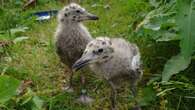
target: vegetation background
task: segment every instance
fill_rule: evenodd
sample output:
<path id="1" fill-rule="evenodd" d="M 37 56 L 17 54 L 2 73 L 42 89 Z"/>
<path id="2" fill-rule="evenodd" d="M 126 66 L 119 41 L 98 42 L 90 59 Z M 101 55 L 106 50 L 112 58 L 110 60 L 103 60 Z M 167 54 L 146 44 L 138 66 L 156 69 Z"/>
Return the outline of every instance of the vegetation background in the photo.
<path id="1" fill-rule="evenodd" d="M 195 57 L 195 25 L 193 21 L 195 20 L 195 0 L 81 0 L 80 4 L 88 10 L 94 13 L 100 17 L 99 21 L 95 22 L 86 22 L 85 24 L 94 38 L 98 36 L 121 37 L 126 39 L 130 42 L 135 42 L 140 47 L 144 68 L 144 75 L 142 80 L 139 85 L 139 95 L 137 99 L 144 110 L 194 110 L 195 106 Z M 87 74 L 87 85 L 90 95 L 96 100 L 93 104 L 88 106 L 77 103 L 74 99 L 78 97 L 80 88 L 79 81 L 79 72 L 74 78 L 74 83 L 77 93 L 67 93 L 62 90 L 63 85 L 67 82 L 68 73 L 64 74 L 63 66 L 60 62 L 55 52 L 54 39 L 54 34 L 57 23 L 55 17 L 47 21 L 38 22 L 32 13 L 39 11 L 47 10 L 60 9 L 67 4 L 67 0 L 38 0 L 35 6 L 22 10 L 25 0 L 0 0 L 0 110 L 103 110 L 109 110 L 109 93 L 108 85 L 103 81 L 98 79 L 92 74 Z M 118 99 L 118 107 L 122 110 L 128 110 L 133 106 L 132 99 L 128 86 L 125 85 L 120 91 Z"/>

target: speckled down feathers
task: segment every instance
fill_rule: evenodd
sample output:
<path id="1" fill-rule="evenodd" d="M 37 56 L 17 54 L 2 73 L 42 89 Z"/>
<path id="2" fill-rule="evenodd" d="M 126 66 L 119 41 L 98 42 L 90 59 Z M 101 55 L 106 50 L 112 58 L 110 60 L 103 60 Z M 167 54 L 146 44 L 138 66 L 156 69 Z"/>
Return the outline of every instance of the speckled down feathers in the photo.
<path id="1" fill-rule="evenodd" d="M 138 80 L 141 76 L 142 73 L 140 72 L 141 68 L 140 53 L 138 47 L 134 44 L 128 42 L 123 39 L 119 38 L 111 38 L 110 40 L 112 45 L 111 46 L 114 50 L 114 52 L 111 59 L 105 62 L 99 63 L 95 63 L 90 65 L 91 70 L 98 75 L 103 76 L 105 79 L 110 80 L 115 80 L 118 78 L 123 78 L 128 79 L 127 76 L 131 76 L 129 77 L 134 80 Z"/>
<path id="2" fill-rule="evenodd" d="M 59 56 L 62 62 L 68 66 L 71 67 L 74 62 L 78 59 L 79 59 L 83 52 L 87 44 L 92 38 L 86 27 L 81 23 L 79 22 L 72 22 L 70 18 L 69 20 L 68 18 L 66 22 L 61 21 L 61 19 L 65 19 L 62 17 L 64 16 L 64 12 L 63 12 L 66 7 L 59 12 L 58 17 L 58 26 L 55 34 L 56 46 L 57 53 Z M 76 6 L 80 8 L 80 7 L 74 4 L 76 8 Z M 69 7 L 73 6 L 72 5 L 71 3 Z M 68 21 L 70 20 L 70 22 Z"/>
<path id="3" fill-rule="evenodd" d="M 59 30 L 56 36 L 57 37 L 56 42 L 57 52 L 60 57 L 61 61 L 70 67 L 71 67 L 74 62 L 81 57 L 82 53 L 83 52 L 85 48 L 87 43 L 92 39 L 90 35 L 86 29 L 82 26 L 82 24 L 77 25 L 79 26 L 68 27 L 64 27 Z"/>

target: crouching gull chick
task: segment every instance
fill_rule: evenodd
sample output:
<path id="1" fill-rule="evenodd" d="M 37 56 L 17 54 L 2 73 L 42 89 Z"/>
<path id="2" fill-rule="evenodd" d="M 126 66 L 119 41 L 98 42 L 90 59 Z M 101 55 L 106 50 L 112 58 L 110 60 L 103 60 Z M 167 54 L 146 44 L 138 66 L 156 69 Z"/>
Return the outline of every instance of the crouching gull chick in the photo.
<path id="1" fill-rule="evenodd" d="M 80 58 L 88 42 L 92 40 L 92 38 L 86 27 L 82 24 L 83 21 L 90 20 L 97 20 L 98 18 L 97 16 L 90 13 L 83 8 L 77 4 L 73 3 L 71 3 L 63 8 L 63 9 L 59 11 L 57 19 L 58 19 L 58 24 L 57 29 L 55 34 L 56 42 L 56 47 L 57 53 L 60 58 L 60 59 L 65 65 L 69 67 L 71 75 L 70 74 L 69 86 L 67 87 L 66 88 L 67 91 L 72 91 L 72 80 L 73 72 L 71 69 L 72 66 L 74 62 Z M 86 98 L 87 97 L 83 98 L 86 99 Z"/>
<path id="2" fill-rule="evenodd" d="M 116 97 L 117 93 L 116 89 L 118 84 L 117 80 L 123 81 L 125 81 L 120 79 L 129 79 L 131 86 L 131 90 L 134 97 L 135 97 L 137 93 L 136 90 L 137 83 L 140 78 L 141 78 L 142 74 L 141 64 L 140 57 L 140 53 L 138 47 L 134 44 L 129 43 L 123 39 L 119 38 L 118 38 L 99 37 L 89 42 L 81 58 L 76 61 L 72 68 L 77 71 L 78 70 L 83 67 L 87 65 L 89 65 L 91 70 L 96 74 L 107 80 L 110 85 L 112 89 L 111 96 L 111 104 L 112 110 L 116 110 Z M 134 110 L 141 110 L 141 109 L 136 102 L 136 108 L 135 106 Z"/>

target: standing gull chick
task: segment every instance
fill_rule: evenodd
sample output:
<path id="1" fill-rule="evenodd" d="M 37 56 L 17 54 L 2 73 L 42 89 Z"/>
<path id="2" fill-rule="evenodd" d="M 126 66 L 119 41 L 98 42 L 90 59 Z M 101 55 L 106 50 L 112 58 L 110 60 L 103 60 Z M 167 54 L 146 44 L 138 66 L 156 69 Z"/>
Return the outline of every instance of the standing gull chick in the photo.
<path id="1" fill-rule="evenodd" d="M 60 58 L 61 61 L 70 68 L 72 67 L 73 63 L 78 59 L 80 58 L 88 42 L 92 40 L 92 38 L 86 27 L 82 24 L 83 21 L 90 20 L 97 20 L 98 18 L 97 16 L 92 14 L 88 12 L 83 8 L 77 4 L 73 3 L 71 3 L 63 8 L 63 9 L 59 11 L 58 16 L 58 25 L 55 36 L 56 38 L 56 45 L 57 53 Z M 69 85 L 66 89 L 70 91 L 72 91 L 72 79 L 73 73 L 71 69 L 70 69 L 71 77 L 70 75 Z"/>
<path id="2" fill-rule="evenodd" d="M 112 89 L 111 96 L 111 101 L 112 109 L 115 110 L 116 108 L 116 97 L 117 93 L 116 88 L 118 84 L 118 80 L 122 81 L 124 81 L 120 79 L 129 79 L 131 86 L 131 90 L 134 97 L 135 97 L 137 92 L 136 91 L 137 81 L 140 79 L 142 75 L 142 71 L 140 65 L 140 53 L 138 48 L 135 44 L 131 44 L 126 41 L 123 39 L 119 38 L 115 38 L 99 37 L 89 43 L 88 44 L 82 56 L 79 60 L 77 60 L 73 66 L 73 69 L 78 70 L 86 65 L 89 65 L 91 70 L 96 74 L 100 76 L 101 76 L 108 81 Z M 135 107 L 136 110 L 140 110 L 141 108 L 136 105 L 138 107 Z"/>

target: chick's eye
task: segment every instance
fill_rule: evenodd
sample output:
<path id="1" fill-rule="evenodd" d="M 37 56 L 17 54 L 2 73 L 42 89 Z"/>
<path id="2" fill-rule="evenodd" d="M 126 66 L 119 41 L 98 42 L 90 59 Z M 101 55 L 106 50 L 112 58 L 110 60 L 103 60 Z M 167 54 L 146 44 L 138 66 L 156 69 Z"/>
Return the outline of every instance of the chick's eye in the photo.
<path id="1" fill-rule="evenodd" d="M 97 50 L 99 51 L 97 52 L 102 53 L 103 51 L 103 49 L 101 48 Z"/>
<path id="2" fill-rule="evenodd" d="M 78 13 L 82 12 L 80 10 L 76 10 L 77 14 Z"/>

